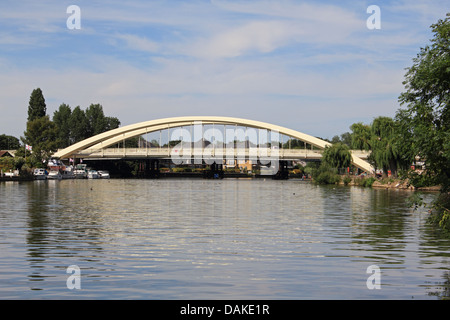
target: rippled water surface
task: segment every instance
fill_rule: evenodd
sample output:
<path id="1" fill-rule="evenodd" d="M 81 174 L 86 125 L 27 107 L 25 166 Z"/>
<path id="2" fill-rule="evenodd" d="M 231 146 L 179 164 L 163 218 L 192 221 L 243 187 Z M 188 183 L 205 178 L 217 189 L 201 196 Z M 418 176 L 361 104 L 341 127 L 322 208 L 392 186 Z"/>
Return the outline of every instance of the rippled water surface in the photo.
<path id="1" fill-rule="evenodd" d="M 215 180 L 190 179 L 130 180 L 77 180 L 0 183 L 0 298 L 5 299 L 438 299 L 449 295 L 450 241 L 439 238 L 426 223 L 427 210 L 412 211 L 405 203 L 410 191 L 382 190 L 354 187 L 317 186 L 306 182 L 291 180 L 286 181 L 233 179 Z M 67 268 L 73 264 L 80 268 L 80 289 L 69 289 Z M 381 288 L 369 290 L 366 282 L 372 274 L 366 270 L 371 264 L 379 267 Z"/>

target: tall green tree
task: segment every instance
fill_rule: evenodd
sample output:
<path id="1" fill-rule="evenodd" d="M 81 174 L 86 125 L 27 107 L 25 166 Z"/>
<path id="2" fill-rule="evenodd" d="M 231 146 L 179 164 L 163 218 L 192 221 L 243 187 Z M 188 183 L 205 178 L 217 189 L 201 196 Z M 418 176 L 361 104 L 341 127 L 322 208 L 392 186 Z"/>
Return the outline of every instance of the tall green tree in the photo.
<path id="1" fill-rule="evenodd" d="M 352 130 L 351 137 L 351 147 L 355 149 L 357 149 L 369 151 L 371 148 L 371 129 L 370 125 L 363 124 L 362 122 L 357 122 L 359 123 L 352 124 L 350 128 Z"/>
<path id="2" fill-rule="evenodd" d="M 392 118 L 380 116 L 374 119 L 371 126 L 371 141 L 370 143 L 372 152 L 371 153 L 370 158 L 377 167 L 382 169 L 385 174 L 389 171 L 391 171 L 392 175 L 397 176 L 398 169 L 405 169 L 412 163 L 403 157 L 398 147 L 397 123 Z"/>
<path id="3" fill-rule="evenodd" d="M 41 117 L 44 117 L 46 114 L 46 106 L 45 99 L 42 92 L 41 88 L 37 88 L 32 91 L 32 92 L 30 96 L 28 110 L 28 121 L 31 121 Z"/>
<path id="4" fill-rule="evenodd" d="M 70 119 L 72 111 L 69 105 L 63 103 L 59 106 L 58 110 L 55 111 L 53 115 L 53 121 L 57 127 L 59 144 L 58 147 L 61 148 L 65 148 L 71 145 L 71 134 Z"/>
<path id="5" fill-rule="evenodd" d="M 372 123 L 368 125 L 361 123 L 356 123 L 351 126 L 352 134 L 352 147 L 356 149 L 370 151 L 368 161 L 375 167 L 383 170 L 383 174 L 386 175 L 390 171 L 392 175 L 397 176 L 398 170 L 406 168 L 412 163 L 406 159 L 401 152 L 401 147 L 398 142 L 398 131 L 399 125 L 394 119 L 387 117 L 381 116 L 374 119 Z"/>
<path id="6" fill-rule="evenodd" d="M 399 102 L 406 108 L 398 110 L 396 118 L 400 124 L 404 148 L 410 151 L 404 155 L 410 159 L 418 155 L 426 164 L 425 176 L 430 182 L 441 185 L 441 191 L 445 193 L 450 191 L 450 13 L 447 13 L 446 18 L 440 20 L 435 24 L 431 25 L 431 29 L 434 35 L 430 44 L 425 46 L 413 60 L 413 65 L 407 69 L 404 82 L 405 90 L 399 97 Z"/>
<path id="7" fill-rule="evenodd" d="M 70 144 L 73 144 L 89 137 L 89 125 L 84 111 L 78 106 L 74 108 L 69 118 L 68 124 L 70 128 Z"/>
<path id="8" fill-rule="evenodd" d="M 31 161 L 33 166 L 40 167 L 44 167 L 44 161 L 48 159 L 57 149 L 58 145 L 57 135 L 57 128 L 55 124 L 51 121 L 47 115 L 27 122 L 27 129 L 24 134 L 24 143 L 32 146 Z"/>
<path id="9" fill-rule="evenodd" d="M 103 109 L 102 105 L 98 104 L 92 104 L 85 110 L 86 117 L 88 124 L 88 136 L 92 136 L 96 135 L 105 131 L 106 124 L 106 120 Z"/>

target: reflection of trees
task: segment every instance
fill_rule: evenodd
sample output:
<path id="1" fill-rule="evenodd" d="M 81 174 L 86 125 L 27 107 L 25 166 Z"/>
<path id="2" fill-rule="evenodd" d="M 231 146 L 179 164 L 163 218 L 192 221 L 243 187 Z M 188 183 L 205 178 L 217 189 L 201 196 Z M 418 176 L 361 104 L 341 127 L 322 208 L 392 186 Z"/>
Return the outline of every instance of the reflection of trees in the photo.
<path id="1" fill-rule="evenodd" d="M 430 296 L 435 296 L 443 300 L 450 300 L 450 273 L 448 272 L 443 273 L 444 282 L 439 284 L 441 285 L 440 286 L 436 286 L 436 289 L 438 289 L 438 291 L 430 292 L 427 294 Z"/>
<path id="2" fill-rule="evenodd" d="M 377 190 L 372 190 L 371 205 L 372 214 L 368 215 L 368 222 L 366 229 L 370 234 L 378 238 L 387 238 L 400 239 L 404 238 L 405 220 L 405 208 L 407 208 L 405 199 L 407 196 L 400 191 L 394 190 Z"/>
<path id="3" fill-rule="evenodd" d="M 28 233 L 26 238 L 28 246 L 28 254 L 30 257 L 28 260 L 33 271 L 29 276 L 30 281 L 44 281 L 43 277 L 41 273 L 45 259 L 45 248 L 48 241 L 48 235 L 47 234 L 48 226 L 50 222 L 47 213 L 48 189 L 44 181 L 35 181 L 35 182 L 28 184 Z"/>
<path id="4" fill-rule="evenodd" d="M 440 229 L 436 229 L 433 225 L 427 224 L 423 229 L 423 231 L 420 235 L 422 240 L 419 245 L 421 256 L 421 264 L 431 264 L 436 261 L 437 265 L 441 263 L 446 264 L 444 259 L 449 257 L 448 251 L 449 245 L 449 239 Z M 429 292 L 428 296 L 435 296 L 440 299 L 446 300 L 450 300 L 450 272 L 446 271 L 442 275 L 443 282 L 438 283 L 433 286 L 436 291 Z M 430 194 L 425 200 L 431 202 L 434 196 Z"/>
<path id="5" fill-rule="evenodd" d="M 49 268 L 59 266 L 53 266 L 48 261 L 59 257 L 63 268 L 73 264 L 72 258 L 90 260 L 94 251 L 102 251 L 102 247 L 99 245 L 102 231 L 99 227 L 96 202 L 91 200 L 94 196 L 89 193 L 90 189 L 83 184 L 79 184 L 84 189 L 74 198 L 81 199 L 81 203 L 86 202 L 82 199 L 88 199 L 86 208 L 79 203 L 71 204 L 71 193 L 77 193 L 77 189 L 67 186 L 71 181 L 34 181 L 28 184 L 28 197 L 27 201 L 28 215 L 28 225 L 26 239 L 28 250 L 28 260 L 31 270 L 29 277 L 30 281 L 42 281 L 49 276 L 44 274 L 45 269 L 49 273 Z M 84 257 L 85 251 L 85 246 L 89 246 L 89 257 Z"/>

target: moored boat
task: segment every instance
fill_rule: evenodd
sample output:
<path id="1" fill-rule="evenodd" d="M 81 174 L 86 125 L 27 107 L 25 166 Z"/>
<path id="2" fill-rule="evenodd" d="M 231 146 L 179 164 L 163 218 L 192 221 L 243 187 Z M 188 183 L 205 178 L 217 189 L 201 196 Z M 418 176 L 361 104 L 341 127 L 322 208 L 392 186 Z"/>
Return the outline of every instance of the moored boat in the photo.
<path id="1" fill-rule="evenodd" d="M 95 170 L 89 170 L 87 174 L 88 179 L 98 179 L 99 177 L 99 175 L 97 171 Z"/>
<path id="2" fill-rule="evenodd" d="M 39 168 L 37 169 L 35 169 L 33 173 L 35 181 L 36 180 L 46 180 L 47 178 L 47 173 L 45 169 Z"/>
<path id="3" fill-rule="evenodd" d="M 103 179 L 109 179 L 110 177 L 110 175 L 108 171 L 104 170 L 99 170 L 98 173 L 99 177 Z"/>
<path id="4" fill-rule="evenodd" d="M 62 179 L 62 176 L 60 172 L 56 170 L 51 170 L 47 176 L 47 179 L 60 180 Z"/>

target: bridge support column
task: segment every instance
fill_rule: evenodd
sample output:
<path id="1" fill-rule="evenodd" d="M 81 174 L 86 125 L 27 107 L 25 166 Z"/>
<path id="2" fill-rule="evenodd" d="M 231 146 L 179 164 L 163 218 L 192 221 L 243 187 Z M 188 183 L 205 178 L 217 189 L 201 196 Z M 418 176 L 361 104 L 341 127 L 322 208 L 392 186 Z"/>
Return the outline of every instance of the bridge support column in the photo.
<path id="1" fill-rule="evenodd" d="M 147 159 L 145 162 L 145 166 L 144 177 L 147 178 L 159 178 L 160 176 L 160 163 L 159 159 Z"/>
<path id="2" fill-rule="evenodd" d="M 208 179 L 223 179 L 224 175 L 223 166 L 222 164 L 212 163 L 214 164 L 210 165 L 210 169 L 206 170 L 203 171 L 203 178 Z"/>
<path id="3" fill-rule="evenodd" d="M 288 166 L 288 162 L 286 161 L 280 160 L 279 163 L 279 168 L 278 172 L 274 175 L 272 177 L 273 179 L 280 180 L 287 180 L 289 176 Z"/>

